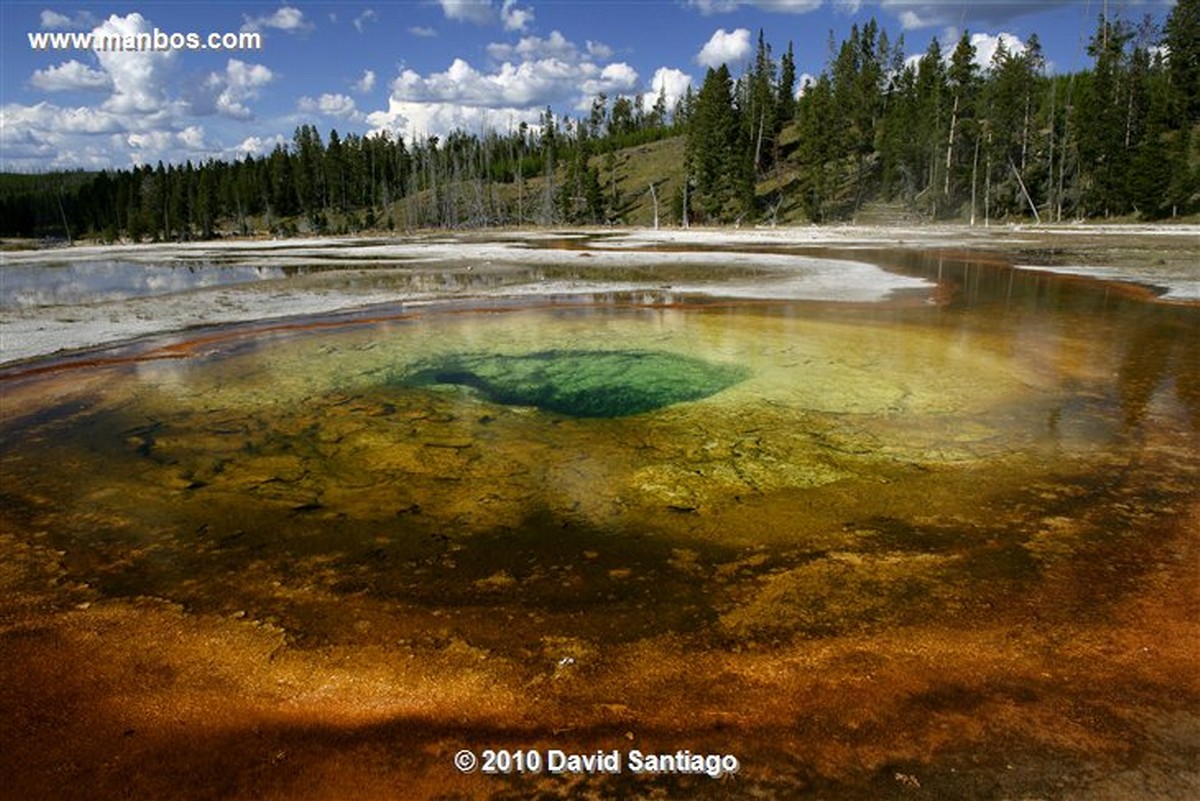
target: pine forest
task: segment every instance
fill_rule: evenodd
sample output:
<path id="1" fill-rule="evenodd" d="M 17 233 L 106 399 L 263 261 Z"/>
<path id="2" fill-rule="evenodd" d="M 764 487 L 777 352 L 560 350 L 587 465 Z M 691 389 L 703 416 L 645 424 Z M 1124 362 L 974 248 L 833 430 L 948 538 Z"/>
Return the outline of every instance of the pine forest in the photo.
<path id="1" fill-rule="evenodd" d="M 407 142 L 387 134 L 341 134 L 302 124 L 290 142 L 263 156 L 88 172 L 0 175 L 0 236 L 111 241 L 183 240 L 254 234 L 295 235 L 539 225 L 709 225 L 865 221 L 870 210 L 884 208 L 908 221 L 1061 222 L 1088 219 L 1162 220 L 1200 213 L 1200 0 L 1179 0 L 1163 26 L 1101 17 L 1088 43 L 1089 69 L 1068 74 L 1051 74 L 1035 34 L 1018 53 L 999 46 L 989 64 L 982 67 L 967 32 L 947 54 L 936 38 L 918 55 L 872 21 L 831 42 L 826 67 L 816 79 L 799 87 L 792 45 L 774 48 L 760 30 L 755 55 L 736 76 L 727 66 L 708 70 L 701 84 L 671 108 L 664 97 L 595 97 L 588 113 L 562 118 L 547 107 L 539 124 L 506 131 L 461 132 Z"/>

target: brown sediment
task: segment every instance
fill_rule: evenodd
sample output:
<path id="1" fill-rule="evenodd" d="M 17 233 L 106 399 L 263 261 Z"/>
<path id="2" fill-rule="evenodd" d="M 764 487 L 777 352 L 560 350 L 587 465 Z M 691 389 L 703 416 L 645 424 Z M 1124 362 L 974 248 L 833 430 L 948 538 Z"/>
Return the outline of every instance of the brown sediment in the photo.
<path id="1" fill-rule="evenodd" d="M 1141 590 L 1114 608 L 1107 620 L 1090 623 L 927 625 L 730 649 L 671 634 L 603 648 L 569 638 L 545 641 L 540 652 L 526 659 L 505 658 L 456 638 L 438 647 L 386 646 L 298 648 L 279 627 L 244 619 L 195 614 L 151 599 L 100 602 L 85 608 L 6 620 L 0 701 L 8 723 L 0 757 L 15 798 L 59 798 L 86 787 L 91 798 L 145 797 L 366 798 L 525 795 L 571 797 L 584 789 L 612 795 L 823 797 L 868 798 L 898 794 L 909 776 L 931 797 L 995 796 L 1092 797 L 1123 789 L 1126 798 L 1187 798 L 1194 787 L 1197 720 L 1195 546 L 1179 534 L 1160 541 L 1162 565 L 1144 576 Z M 672 778 L 459 775 L 450 761 L 461 748 L 591 752 L 601 749 L 737 754 L 742 771 L 727 780 Z M 1120 774 L 1149 759 L 1132 783 Z M 1195 507 L 1180 532 L 1197 522 Z"/>

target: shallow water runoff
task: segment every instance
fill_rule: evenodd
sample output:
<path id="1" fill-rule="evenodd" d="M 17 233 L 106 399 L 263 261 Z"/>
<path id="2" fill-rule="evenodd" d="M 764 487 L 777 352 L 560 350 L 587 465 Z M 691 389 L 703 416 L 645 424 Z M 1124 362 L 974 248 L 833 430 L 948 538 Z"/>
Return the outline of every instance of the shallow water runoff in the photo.
<path id="1" fill-rule="evenodd" d="M 1014 270 L 999 258 L 883 251 L 850 256 L 929 283 L 874 302 L 733 297 L 672 291 L 668 264 L 660 288 L 457 299 L 279 324 L 203 329 L 0 370 L 0 771 L 17 798 L 193 798 L 1193 798 L 1200 792 L 1200 558 L 1200 308 L 1089 280 Z"/>

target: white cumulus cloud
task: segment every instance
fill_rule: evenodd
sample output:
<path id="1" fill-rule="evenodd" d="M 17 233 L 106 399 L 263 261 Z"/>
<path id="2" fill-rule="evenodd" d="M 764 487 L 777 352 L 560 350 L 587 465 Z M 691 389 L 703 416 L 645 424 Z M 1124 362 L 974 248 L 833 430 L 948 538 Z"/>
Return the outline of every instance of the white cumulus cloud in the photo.
<path id="1" fill-rule="evenodd" d="M 1043 12 L 1055 7 L 1077 3 L 1077 0 L 1041 0 L 1035 3 L 1027 0 L 991 0 L 987 2 L 976 2 L 972 0 L 928 0 L 921 2 L 914 0 L 880 0 L 881 9 L 897 17 L 905 30 L 958 25 L 968 28 L 976 28 L 989 25 L 1001 25 L 1026 14 Z"/>
<path id="2" fill-rule="evenodd" d="M 354 83 L 353 87 L 355 91 L 361 94 L 369 92 L 373 89 L 376 83 L 376 73 L 371 70 L 365 70 L 362 76 L 358 81 Z"/>
<path id="3" fill-rule="evenodd" d="M 355 120 L 363 119 L 356 106 L 354 99 L 344 94 L 336 94 L 324 93 L 319 98 L 301 97 L 298 101 L 297 106 L 300 111 Z"/>
<path id="4" fill-rule="evenodd" d="M 201 159 L 226 155 L 223 151 L 206 141 L 204 128 L 194 124 L 179 131 L 157 130 L 130 133 L 122 137 L 115 137 L 124 147 L 132 163 L 137 164 L 149 164 L 159 161 L 168 162 L 172 161 L 177 162 L 184 158 L 193 159 Z"/>
<path id="5" fill-rule="evenodd" d="M 46 8 L 40 13 L 40 21 L 42 29 L 54 29 L 84 31 L 92 30 L 100 21 L 91 13 L 87 11 L 78 12 L 72 17 Z"/>
<path id="6" fill-rule="evenodd" d="M 154 131 L 129 133 L 125 138 L 128 145 L 135 150 L 146 151 L 156 154 L 162 154 L 174 140 L 174 134 L 169 131 L 156 130 Z M 134 159 L 145 160 L 141 154 L 135 154 Z"/>
<path id="7" fill-rule="evenodd" d="M 360 34 L 365 31 L 367 24 L 377 21 L 377 14 L 373 9 L 367 8 L 353 20 L 353 25 Z"/>
<path id="8" fill-rule="evenodd" d="M 42 11 L 40 16 L 41 26 L 46 29 L 66 29 L 71 27 L 72 22 L 71 18 L 67 16 L 52 10 L 47 9 Z"/>
<path id="9" fill-rule="evenodd" d="M 505 30 L 516 31 L 526 31 L 534 19 L 534 13 L 531 7 L 517 7 L 517 0 L 503 0 L 498 7 L 490 0 L 438 0 L 444 15 L 448 19 L 460 22 L 468 22 L 478 25 L 491 25 L 497 23 L 501 24 Z"/>
<path id="10" fill-rule="evenodd" d="M 297 8 L 289 6 L 283 6 L 270 15 L 255 17 L 244 16 L 242 31 L 260 31 L 265 28 L 275 29 L 291 33 L 307 32 L 313 29 L 313 24 L 305 19 L 303 11 Z"/>
<path id="11" fill-rule="evenodd" d="M 575 44 L 565 38 L 561 32 L 554 30 L 545 38 L 534 36 L 524 37 L 515 45 L 504 43 L 490 43 L 486 49 L 491 58 L 499 62 L 515 60 L 532 60 L 552 58 L 572 63 L 579 59 L 579 51 Z"/>
<path id="12" fill-rule="evenodd" d="M 975 51 L 973 62 L 984 71 L 990 69 L 996 52 L 1001 41 L 1009 54 L 1018 55 L 1025 52 L 1026 46 L 1022 38 L 1007 32 L 1001 32 L 994 35 L 986 33 L 975 33 L 970 35 L 969 40 Z M 946 30 L 944 37 L 939 37 L 943 62 L 948 66 L 959 41 L 959 34 L 952 28 Z M 917 70 L 926 53 L 910 54 L 905 60 L 905 65 Z"/>
<path id="13" fill-rule="evenodd" d="M 4 155 L 3 162 L 6 167 L 21 167 L 26 165 L 47 163 L 54 159 L 57 147 L 45 136 L 25 128 L 19 129 L 7 124 L 4 113 L 0 113 L 0 148 Z M 6 113 L 7 109 L 0 109 L 0 112 Z"/>
<path id="14" fill-rule="evenodd" d="M 664 94 L 668 109 L 672 109 L 676 103 L 684 97 L 688 88 L 693 82 L 692 76 L 677 69 L 665 67 L 660 67 L 655 72 L 650 83 L 653 97 L 648 101 L 652 104 L 656 100 L 660 93 Z"/>
<path id="15" fill-rule="evenodd" d="M 29 85 L 42 91 L 88 90 L 106 94 L 90 104 L 67 108 L 44 101 L 33 105 L 7 104 L 0 115 L 0 133 L 7 167 L 18 169 L 105 167 L 158 160 L 178 162 L 195 156 L 218 156 L 227 151 L 212 143 L 196 118 L 216 114 L 243 121 L 254 118 L 248 105 L 275 76 L 267 66 L 229 58 L 222 70 L 189 74 L 180 85 L 176 67 L 183 54 L 177 52 L 95 51 L 93 66 L 73 60 L 34 72 Z M 154 24 L 136 12 L 124 16 L 112 15 L 95 27 L 97 35 L 123 38 L 154 31 Z M 47 15 L 45 22 L 50 25 L 66 24 L 58 16 Z"/>
<path id="16" fill-rule="evenodd" d="M 1006 32 L 1002 32 L 994 36 L 986 33 L 972 34 L 970 38 L 971 44 L 976 48 L 975 63 L 985 70 L 990 69 L 993 58 L 1002 41 L 1009 55 L 1018 55 L 1024 53 L 1026 48 L 1024 42 L 1017 36 Z M 953 48 L 946 50 L 947 56 L 953 52 Z"/>
<path id="17" fill-rule="evenodd" d="M 729 33 L 722 28 L 717 30 L 699 52 L 696 57 L 696 61 L 703 66 L 716 68 L 723 64 L 740 61 L 748 56 L 751 52 L 750 33 L 748 29 L 741 27 Z"/>
<path id="18" fill-rule="evenodd" d="M 14 135 L 28 130 L 34 137 L 48 135 L 59 136 L 67 134 L 91 134 L 119 132 L 125 127 L 119 116 L 105 110 L 88 107 L 64 108 L 44 102 L 29 106 L 10 104 L 2 108 L 2 126 L 5 132 Z"/>
<path id="19" fill-rule="evenodd" d="M 560 101 L 570 96 L 577 88 L 581 80 L 600 71 L 592 64 L 572 65 L 553 57 L 514 65 L 506 62 L 493 73 L 480 72 L 462 59 L 456 59 L 446 71 L 423 76 L 410 69 L 404 70 L 392 85 L 392 98 L 403 101 L 448 102 L 483 107 L 542 105 Z"/>
<path id="20" fill-rule="evenodd" d="M 515 0 L 504 0 L 500 10 L 500 18 L 506 30 L 514 30 L 525 31 L 534 18 L 534 14 L 532 8 L 518 8 Z"/>
<path id="21" fill-rule="evenodd" d="M 256 157 L 268 154 L 278 146 L 286 144 L 281 134 L 277 134 L 273 137 L 265 138 L 254 136 L 247 137 L 243 141 L 233 148 L 233 153 L 239 157 L 252 156 Z"/>
<path id="22" fill-rule="evenodd" d="M 612 48 L 605 44 L 586 39 L 585 46 L 586 53 L 591 57 L 600 60 L 606 60 L 612 57 L 614 52 Z"/>
<path id="23" fill-rule="evenodd" d="M 485 25 L 490 24 L 496 19 L 496 14 L 490 0 L 438 0 L 446 18 L 461 22 L 471 22 L 478 25 Z"/>
<path id="24" fill-rule="evenodd" d="M 798 14 L 804 14 L 818 9 L 822 4 L 824 0 L 688 0 L 687 5 L 695 8 L 705 15 L 732 12 L 744 6 L 750 6 L 766 12 Z"/>
<path id="25" fill-rule="evenodd" d="M 117 113 L 147 113 L 162 110 L 167 104 L 167 86 L 169 75 L 177 56 L 177 51 L 145 52 L 102 51 L 95 51 L 101 69 L 108 74 L 113 86 L 113 93 L 105 104 L 106 108 Z M 154 26 L 140 14 L 135 12 L 123 17 L 112 15 L 95 29 L 98 35 L 125 37 L 143 33 L 151 33 Z"/>
<path id="26" fill-rule="evenodd" d="M 31 85 L 44 91 L 69 91 L 73 90 L 96 91 L 110 91 L 113 87 L 112 79 L 107 72 L 93 69 L 76 60 L 71 60 L 58 65 L 35 71 L 30 80 Z"/>
<path id="27" fill-rule="evenodd" d="M 195 151 L 207 150 L 209 148 L 204 138 L 205 134 L 204 127 L 197 125 L 193 125 L 186 128 L 178 133 L 178 138 L 181 143 L 189 149 Z"/>
<path id="28" fill-rule="evenodd" d="M 523 122 L 535 125 L 546 107 L 569 102 L 579 109 L 589 108 L 593 96 L 601 92 L 611 96 L 637 94 L 642 84 L 638 71 L 623 61 L 600 66 L 579 52 L 579 48 L 555 30 L 547 37 L 525 37 L 516 44 L 492 44 L 488 49 L 491 59 L 502 62 L 487 70 L 477 68 L 462 58 L 455 58 L 446 70 L 424 74 L 404 68 L 392 82 L 387 108 L 367 113 L 366 120 L 378 130 L 386 129 L 405 137 L 444 135 L 456 127 L 475 132 L 492 125 L 500 129 Z"/>
<path id="29" fill-rule="evenodd" d="M 251 110 L 245 105 L 245 101 L 257 98 L 259 89 L 271 82 L 274 78 L 272 71 L 264 65 L 247 63 L 237 59 L 229 59 L 224 73 L 211 72 L 205 85 L 213 92 L 213 107 L 217 113 L 237 119 L 247 119 L 253 116 Z"/>
<path id="30" fill-rule="evenodd" d="M 367 114 L 367 121 L 378 131 L 387 130 L 405 139 L 422 138 L 429 136 L 444 136 L 455 129 L 478 132 L 491 128 L 501 130 L 515 128 L 522 122 L 532 126 L 538 124 L 542 111 L 538 108 L 498 107 L 491 108 L 442 102 L 415 102 L 402 100 L 393 96 L 389 100 L 388 109 Z"/>
<path id="31" fill-rule="evenodd" d="M 639 74 L 629 65 L 622 62 L 607 65 L 601 70 L 598 76 L 585 79 L 580 87 L 582 94 L 576 104 L 577 109 L 584 110 L 590 108 L 592 98 L 601 93 L 611 97 L 631 93 L 639 87 Z"/>

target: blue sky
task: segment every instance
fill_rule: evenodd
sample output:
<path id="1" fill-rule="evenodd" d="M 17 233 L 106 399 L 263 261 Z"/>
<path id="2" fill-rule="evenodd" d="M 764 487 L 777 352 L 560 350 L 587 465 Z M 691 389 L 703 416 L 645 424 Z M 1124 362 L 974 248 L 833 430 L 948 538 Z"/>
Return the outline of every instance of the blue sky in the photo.
<path id="1" fill-rule="evenodd" d="M 777 57 L 793 41 L 799 74 L 817 75 L 826 65 L 830 30 L 839 42 L 853 25 L 875 17 L 894 40 L 903 33 L 908 54 L 921 54 L 935 37 L 950 45 L 965 30 L 974 35 L 983 61 L 1001 37 L 1013 48 L 1037 32 L 1054 70 L 1065 71 L 1087 65 L 1086 47 L 1104 0 L 990 2 L 866 0 L 431 0 L 312 3 L 176 2 L 113 4 L 4 1 L 0 12 L 0 170 L 37 171 L 66 167 L 99 168 L 263 154 L 302 124 L 363 134 L 384 129 L 403 137 L 443 135 L 452 128 L 506 127 L 535 120 L 548 104 L 559 114 L 580 115 L 593 95 L 682 94 L 690 79 L 698 85 L 707 67 L 725 62 L 740 75 L 762 28 Z M 166 32 L 170 33 L 261 32 L 263 46 L 258 50 L 127 53 L 31 49 L 28 34 L 46 31 Z M 1147 13 L 1162 21 L 1173 0 L 1109 0 L 1109 11 L 1136 23 Z"/>

